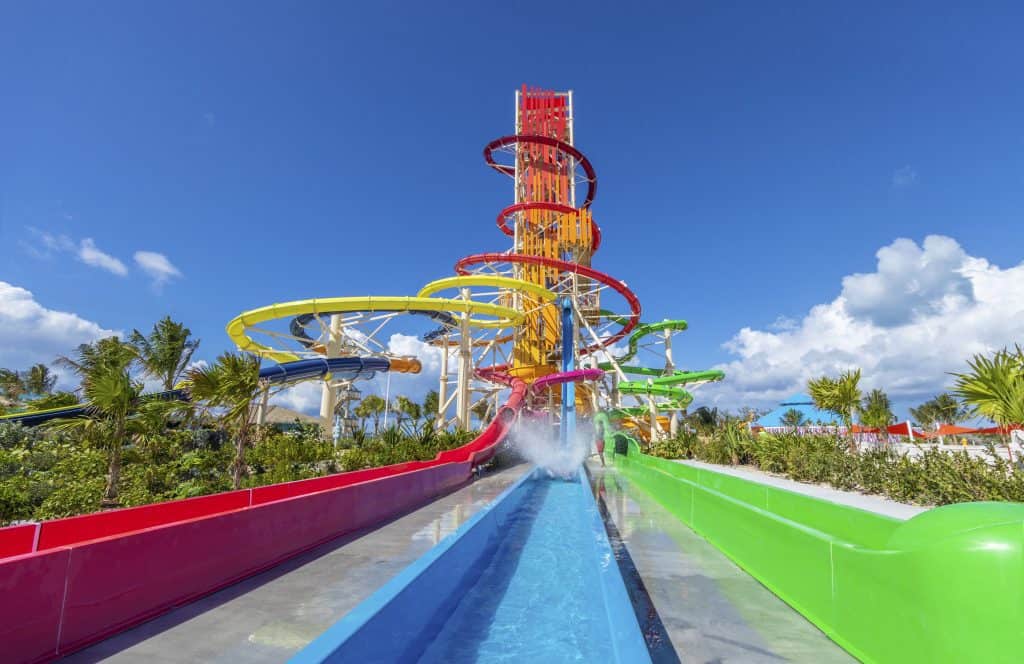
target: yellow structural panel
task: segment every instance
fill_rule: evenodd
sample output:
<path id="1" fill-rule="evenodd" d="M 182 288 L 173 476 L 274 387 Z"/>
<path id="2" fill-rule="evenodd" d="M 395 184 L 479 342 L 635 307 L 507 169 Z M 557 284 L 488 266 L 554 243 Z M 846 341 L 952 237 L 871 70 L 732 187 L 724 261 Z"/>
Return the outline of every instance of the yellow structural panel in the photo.
<path id="1" fill-rule="evenodd" d="M 491 319 L 469 318 L 469 326 L 480 328 L 502 328 L 516 325 L 523 320 L 524 314 L 511 308 L 493 304 L 457 299 L 418 297 L 366 297 L 339 297 L 307 299 L 275 304 L 244 312 L 230 321 L 226 327 L 227 334 L 240 350 L 254 353 L 277 362 L 295 361 L 301 358 L 292 352 L 276 350 L 252 339 L 247 333 L 247 329 L 272 320 L 295 317 L 304 314 L 323 314 L 368 311 L 434 311 L 495 317 Z"/>
<path id="2" fill-rule="evenodd" d="M 390 358 L 390 371 L 402 373 L 411 373 L 418 374 L 422 369 L 422 364 L 417 358 Z"/>
<path id="3" fill-rule="evenodd" d="M 433 281 L 424 286 L 416 296 L 421 297 L 427 297 L 446 289 L 479 286 L 496 287 L 505 289 L 522 291 L 536 296 L 545 301 L 550 302 L 554 301 L 557 297 L 555 293 L 539 284 L 507 277 L 492 275 L 465 275 L 445 278 Z"/>

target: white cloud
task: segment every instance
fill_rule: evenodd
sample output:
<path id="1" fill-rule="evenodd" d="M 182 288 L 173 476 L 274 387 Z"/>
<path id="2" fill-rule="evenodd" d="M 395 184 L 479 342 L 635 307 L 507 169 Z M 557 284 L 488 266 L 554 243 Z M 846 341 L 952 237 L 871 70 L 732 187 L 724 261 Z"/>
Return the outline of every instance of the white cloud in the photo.
<path id="1" fill-rule="evenodd" d="M 918 178 L 918 173 L 912 166 L 906 165 L 893 172 L 892 179 L 892 185 L 895 187 L 907 187 L 916 183 Z"/>
<path id="2" fill-rule="evenodd" d="M 73 313 L 48 309 L 36 301 L 30 291 L 0 280 L 0 366 L 9 368 L 22 369 L 39 362 L 50 364 L 59 355 L 71 353 L 79 344 L 91 342 L 104 337 L 120 335 L 118 331 L 106 329 Z M 63 376 L 62 385 L 74 384 L 70 379 Z"/>
<path id="3" fill-rule="evenodd" d="M 293 410 L 309 414 L 318 414 L 321 400 L 322 383 L 318 381 L 305 381 L 282 390 L 272 395 L 269 400 L 270 404 L 280 405 Z"/>
<path id="4" fill-rule="evenodd" d="M 391 335 L 388 342 L 388 351 L 394 355 L 414 357 L 420 361 L 422 366 L 420 373 L 416 374 L 390 373 L 390 391 L 387 387 L 389 374 L 378 374 L 364 390 L 371 391 L 382 396 L 388 392 L 392 400 L 399 395 L 407 396 L 414 401 L 421 402 L 429 390 L 437 390 L 441 367 L 443 348 L 421 341 L 417 336 L 396 333 Z M 454 353 L 449 357 L 449 371 L 452 376 L 457 372 L 457 359 Z"/>
<path id="5" fill-rule="evenodd" d="M 420 360 L 422 367 L 421 372 L 417 374 L 390 373 L 390 391 L 388 387 L 388 373 L 379 374 L 369 381 L 359 381 L 355 386 L 366 394 L 377 394 L 383 397 L 387 391 L 392 400 L 400 395 L 406 396 L 415 401 L 422 402 L 428 390 L 437 390 L 441 366 L 442 348 L 420 341 L 418 337 L 395 332 L 388 340 L 388 351 L 394 355 L 415 357 Z M 270 402 L 305 413 L 314 414 L 318 413 L 321 399 L 321 381 L 306 381 L 280 391 L 271 397 Z M 453 376 L 457 369 L 457 361 L 453 354 L 450 360 L 449 369 Z"/>
<path id="6" fill-rule="evenodd" d="M 856 318 L 865 318 L 883 327 L 903 324 L 917 317 L 929 315 L 950 307 L 956 307 L 974 302 L 971 283 L 960 269 L 968 257 L 958 243 L 951 238 L 942 236 L 928 236 L 921 247 L 909 239 L 899 239 L 875 253 L 878 259 L 876 271 L 868 274 L 854 274 L 843 278 L 843 288 L 841 296 L 845 299 L 847 311 Z"/>
<path id="7" fill-rule="evenodd" d="M 771 406 L 793 393 L 804 391 L 808 378 L 856 367 L 863 369 L 865 387 L 880 387 L 897 399 L 916 400 L 928 397 L 950 386 L 949 372 L 962 370 L 969 356 L 1024 341 L 1024 263 L 1004 270 L 982 258 L 969 256 L 952 238 L 929 235 L 921 246 L 902 238 L 879 251 L 876 272 L 846 276 L 841 294 L 830 302 L 815 306 L 793 326 L 768 330 L 743 328 L 723 346 L 737 358 L 719 367 L 727 373 L 726 381 L 703 388 L 701 398 L 726 406 Z"/>
<path id="8" fill-rule="evenodd" d="M 133 257 L 135 262 L 153 281 L 155 287 L 160 288 L 169 281 L 173 279 L 182 277 L 182 274 L 178 268 L 172 264 L 164 254 L 148 251 L 136 251 Z"/>
<path id="9" fill-rule="evenodd" d="M 66 252 L 76 251 L 77 248 L 74 242 L 66 235 L 53 235 L 49 233 L 32 229 L 39 236 L 42 243 L 48 250 L 53 251 L 68 251 Z"/>
<path id="10" fill-rule="evenodd" d="M 97 247 L 92 238 L 84 238 L 81 241 L 77 251 L 77 256 L 79 260 L 88 265 L 102 269 L 118 276 L 125 276 L 128 271 L 127 267 L 118 259 L 104 252 Z"/>
<path id="11" fill-rule="evenodd" d="M 125 276 L 129 270 L 124 263 L 115 257 L 99 249 L 92 238 L 85 238 L 76 243 L 72 238 L 63 234 L 54 234 L 32 227 L 27 228 L 37 238 L 38 243 L 22 242 L 22 246 L 35 258 L 44 259 L 50 259 L 56 254 L 72 254 L 80 261 L 90 266 L 102 269 L 118 276 Z"/>

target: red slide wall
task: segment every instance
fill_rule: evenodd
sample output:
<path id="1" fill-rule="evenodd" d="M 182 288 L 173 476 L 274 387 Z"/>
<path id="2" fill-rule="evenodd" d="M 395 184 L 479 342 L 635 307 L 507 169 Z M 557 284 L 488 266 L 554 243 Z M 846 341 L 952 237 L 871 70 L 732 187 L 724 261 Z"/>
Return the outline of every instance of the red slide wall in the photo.
<path id="1" fill-rule="evenodd" d="M 235 582 L 336 537 L 377 524 L 423 504 L 469 480 L 474 467 L 490 459 L 508 433 L 522 405 L 525 383 L 511 378 L 512 395 L 486 429 L 468 445 L 441 453 L 433 461 L 416 461 L 328 476 L 0 529 L 0 655 L 4 662 L 43 662 L 84 647 L 173 608 Z"/>
<path id="2" fill-rule="evenodd" d="M 5 662 L 39 662 L 76 650 L 160 613 L 249 576 L 323 542 L 394 517 L 466 482 L 472 473 L 468 462 L 446 463 L 376 478 L 357 477 L 369 470 L 318 479 L 337 481 L 344 476 L 355 475 L 343 486 L 138 530 L 0 560 L 0 638 Z M 108 517 L 135 510 L 123 510 L 94 516 Z M 109 519 L 104 525 L 114 529 Z"/>

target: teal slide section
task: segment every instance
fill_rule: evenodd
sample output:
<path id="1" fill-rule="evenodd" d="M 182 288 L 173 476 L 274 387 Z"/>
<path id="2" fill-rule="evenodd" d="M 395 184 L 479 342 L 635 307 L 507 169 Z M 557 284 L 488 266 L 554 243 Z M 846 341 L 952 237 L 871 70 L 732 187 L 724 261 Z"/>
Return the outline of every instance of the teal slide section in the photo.
<path id="1" fill-rule="evenodd" d="M 594 419 L 602 423 L 609 457 L 616 468 L 856 657 L 866 662 L 1021 662 L 1024 658 L 1024 504 L 1015 503 L 965 503 L 935 508 L 903 521 L 727 475 L 642 454 L 634 439 L 609 427 L 608 415 L 601 413 Z"/>

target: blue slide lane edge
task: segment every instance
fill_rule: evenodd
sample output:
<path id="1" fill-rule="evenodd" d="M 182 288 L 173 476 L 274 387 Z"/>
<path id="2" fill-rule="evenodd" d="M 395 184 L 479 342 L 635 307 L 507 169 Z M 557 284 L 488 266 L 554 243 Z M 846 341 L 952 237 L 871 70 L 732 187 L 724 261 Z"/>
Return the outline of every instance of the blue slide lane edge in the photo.
<path id="1" fill-rule="evenodd" d="M 458 601 L 450 591 L 460 585 L 461 578 L 450 573 L 448 562 L 453 558 L 462 558 L 467 574 L 479 569 L 484 555 L 492 552 L 494 543 L 502 536 L 502 525 L 508 515 L 516 509 L 527 492 L 522 488 L 539 470 L 528 472 L 446 538 L 400 572 L 289 660 L 290 664 L 314 664 L 345 661 L 376 662 L 407 661 L 417 655 L 408 648 L 421 646 L 416 637 L 428 629 L 431 621 L 451 610 Z M 579 474 L 595 546 L 579 555 L 594 555 L 593 564 L 598 572 L 614 654 L 614 662 L 649 662 L 650 658 L 585 472 L 581 467 Z"/>

